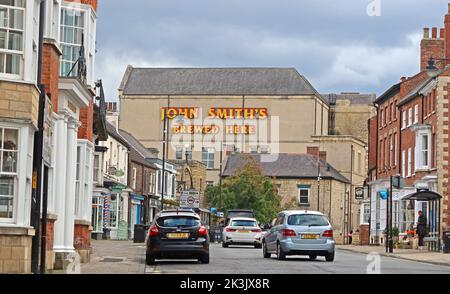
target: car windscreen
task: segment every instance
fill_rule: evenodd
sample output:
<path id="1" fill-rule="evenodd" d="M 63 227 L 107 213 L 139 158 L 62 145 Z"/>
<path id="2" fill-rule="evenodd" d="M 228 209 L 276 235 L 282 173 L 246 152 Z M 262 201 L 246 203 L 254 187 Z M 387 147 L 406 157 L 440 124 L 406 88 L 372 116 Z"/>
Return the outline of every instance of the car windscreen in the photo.
<path id="1" fill-rule="evenodd" d="M 230 225 L 233 226 L 253 227 L 256 227 L 257 225 L 255 221 L 249 220 L 232 220 Z"/>
<path id="2" fill-rule="evenodd" d="M 327 226 L 330 224 L 329 223 L 326 217 L 322 215 L 302 214 L 295 214 L 297 215 L 292 215 L 288 217 L 288 225 L 299 226 Z"/>
<path id="3" fill-rule="evenodd" d="M 201 223 L 199 219 L 194 217 L 186 216 L 165 216 L 167 217 L 162 217 L 158 218 L 157 222 L 158 226 L 163 227 L 195 227 L 200 226 Z"/>

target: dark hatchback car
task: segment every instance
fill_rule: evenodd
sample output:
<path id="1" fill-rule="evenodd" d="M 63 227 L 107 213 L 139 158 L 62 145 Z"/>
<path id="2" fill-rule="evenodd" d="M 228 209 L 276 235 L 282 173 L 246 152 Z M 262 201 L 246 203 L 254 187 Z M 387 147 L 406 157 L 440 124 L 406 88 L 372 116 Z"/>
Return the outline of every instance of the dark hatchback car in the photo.
<path id="1" fill-rule="evenodd" d="M 156 259 L 196 259 L 205 264 L 209 264 L 209 248 L 210 242 L 208 229 L 202 225 L 200 216 L 191 210 L 166 210 L 157 214 L 150 228 L 147 236 L 146 245 L 147 249 L 146 254 L 146 263 L 149 265 L 154 264 Z"/>

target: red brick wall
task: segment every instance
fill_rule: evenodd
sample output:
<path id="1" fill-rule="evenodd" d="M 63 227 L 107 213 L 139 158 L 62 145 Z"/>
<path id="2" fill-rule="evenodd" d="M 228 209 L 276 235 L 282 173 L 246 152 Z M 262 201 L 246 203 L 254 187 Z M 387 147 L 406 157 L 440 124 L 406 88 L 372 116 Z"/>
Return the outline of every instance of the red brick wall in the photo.
<path id="1" fill-rule="evenodd" d="M 47 236 L 46 245 L 46 250 L 49 251 L 53 250 L 54 240 L 54 226 L 55 220 L 53 220 L 49 219 L 47 222 L 46 232 Z"/>
<path id="2" fill-rule="evenodd" d="M 60 55 L 58 50 L 51 44 L 45 43 L 43 47 L 43 54 L 42 77 L 42 83 L 44 84 L 46 92 L 51 98 L 52 104 L 54 109 L 56 110 L 58 106 L 58 91 L 59 75 Z"/>
<path id="3" fill-rule="evenodd" d="M 91 98 L 89 107 L 81 108 L 80 111 L 80 117 L 81 125 L 79 129 L 78 130 L 78 138 L 81 139 L 86 139 L 92 142 L 93 142 L 93 124 L 94 108 L 93 99 Z"/>
<path id="4" fill-rule="evenodd" d="M 76 250 L 87 250 L 91 248 L 91 232 L 89 229 L 89 225 L 87 225 L 75 224 L 74 233 L 74 246 Z"/>
<path id="5" fill-rule="evenodd" d="M 373 117 L 368 120 L 369 138 L 368 137 L 369 142 L 368 143 L 369 147 L 369 151 L 368 166 L 369 170 L 376 168 L 377 160 L 377 155 L 376 151 L 377 145 L 377 116 Z"/>
<path id="6" fill-rule="evenodd" d="M 423 71 L 425 70 L 428 64 L 430 57 L 437 58 L 445 58 L 445 30 L 440 30 L 440 34 L 438 39 L 437 32 L 437 28 L 432 28 L 432 34 L 430 38 L 430 29 L 425 27 L 424 32 L 424 36 L 421 42 L 421 61 L 420 70 Z"/>

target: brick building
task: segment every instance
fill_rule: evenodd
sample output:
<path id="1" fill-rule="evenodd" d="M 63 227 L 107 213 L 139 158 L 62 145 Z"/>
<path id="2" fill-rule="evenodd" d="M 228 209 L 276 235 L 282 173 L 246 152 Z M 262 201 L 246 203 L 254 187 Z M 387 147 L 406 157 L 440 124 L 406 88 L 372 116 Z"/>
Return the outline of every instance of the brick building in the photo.
<path id="1" fill-rule="evenodd" d="M 450 71 L 447 65 L 448 61 L 437 61 L 436 66 L 441 70 L 434 72 L 426 71 L 430 58 L 450 58 L 450 3 L 449 10 L 445 17 L 444 28 L 439 30 L 439 38 L 437 28 L 432 28 L 430 37 L 430 29 L 424 29 L 424 37 L 421 43 L 421 58 L 420 62 L 421 72 L 410 78 L 404 78 L 389 89 L 375 101 L 378 111 L 376 120 L 369 120 L 370 131 L 369 148 L 369 176 L 371 191 L 371 243 L 384 243 L 383 231 L 386 226 L 386 200 L 381 198 L 379 192 L 388 188 L 390 183 L 390 176 L 401 175 L 405 180 L 405 188 L 393 191 L 393 226 L 398 228 L 403 233 L 416 226 L 418 210 L 422 210 L 430 215 L 441 215 L 441 227 L 450 227 L 448 203 L 449 191 L 447 186 L 449 173 L 448 158 L 449 143 L 448 138 L 448 101 L 447 90 L 449 79 L 448 75 Z M 406 196 L 415 192 L 419 189 L 427 189 L 443 196 L 441 211 L 434 211 L 424 202 L 401 200 Z"/>

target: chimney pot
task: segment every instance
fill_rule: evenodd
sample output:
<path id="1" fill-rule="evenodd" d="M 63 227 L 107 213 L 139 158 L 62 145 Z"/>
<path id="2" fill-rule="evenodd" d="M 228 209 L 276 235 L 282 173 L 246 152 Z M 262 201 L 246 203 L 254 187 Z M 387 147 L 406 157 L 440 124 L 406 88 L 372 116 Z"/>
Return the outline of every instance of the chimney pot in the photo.
<path id="1" fill-rule="evenodd" d="M 450 3 L 448 3 L 448 13 L 450 13 Z"/>
<path id="2" fill-rule="evenodd" d="M 433 39 L 437 39 L 437 27 L 433 27 L 432 30 L 432 37 Z"/>
<path id="3" fill-rule="evenodd" d="M 446 29 L 442 28 L 440 30 L 440 39 L 445 39 L 445 30 Z"/>
<path id="4" fill-rule="evenodd" d="M 429 34 L 430 30 L 429 28 L 424 28 L 424 33 L 423 37 L 424 39 L 428 39 L 429 38 Z"/>

